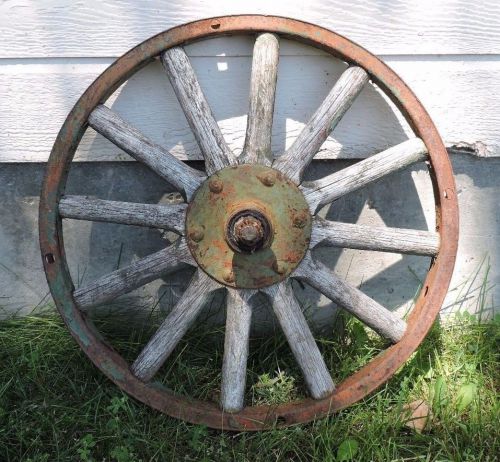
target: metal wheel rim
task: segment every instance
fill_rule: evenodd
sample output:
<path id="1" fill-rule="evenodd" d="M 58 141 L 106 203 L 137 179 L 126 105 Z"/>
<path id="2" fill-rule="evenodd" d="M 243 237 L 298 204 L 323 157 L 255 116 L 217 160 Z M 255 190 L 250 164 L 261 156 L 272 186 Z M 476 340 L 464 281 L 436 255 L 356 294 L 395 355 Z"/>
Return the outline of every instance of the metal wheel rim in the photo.
<path id="1" fill-rule="evenodd" d="M 48 283 L 58 309 L 72 335 L 96 366 L 117 385 L 132 396 L 150 406 L 173 417 L 215 428 L 230 430 L 257 430 L 306 422 L 326 416 L 363 398 L 388 380 L 415 350 L 424 338 L 436 317 L 446 294 L 451 277 L 456 256 L 458 237 L 458 210 L 455 185 L 450 162 L 443 143 L 431 119 L 416 97 L 401 79 L 387 66 L 375 56 L 347 39 L 326 29 L 296 20 L 279 17 L 246 15 L 207 19 L 179 26 L 152 37 L 128 52 L 109 67 L 85 92 L 69 114 L 59 133 L 50 156 L 41 195 L 39 224 L 41 252 Z M 247 407 L 235 414 L 223 413 L 216 404 L 177 395 L 154 384 L 142 382 L 130 372 L 128 363 L 109 346 L 103 342 L 77 307 L 72 297 L 73 285 L 65 258 L 61 221 L 58 211 L 58 202 L 64 191 L 68 172 L 74 153 L 87 126 L 87 119 L 91 111 L 134 73 L 150 62 L 165 49 L 200 39 L 227 34 L 249 34 L 259 32 L 270 32 L 320 48 L 345 61 L 358 65 L 367 71 L 374 82 L 378 84 L 402 112 L 417 136 L 423 140 L 429 152 L 436 207 L 436 225 L 441 237 L 440 249 L 427 275 L 414 308 L 408 319 L 408 328 L 402 340 L 387 349 L 362 368 L 338 385 L 333 394 L 323 399 L 307 399 L 274 407 L 264 406 Z"/>

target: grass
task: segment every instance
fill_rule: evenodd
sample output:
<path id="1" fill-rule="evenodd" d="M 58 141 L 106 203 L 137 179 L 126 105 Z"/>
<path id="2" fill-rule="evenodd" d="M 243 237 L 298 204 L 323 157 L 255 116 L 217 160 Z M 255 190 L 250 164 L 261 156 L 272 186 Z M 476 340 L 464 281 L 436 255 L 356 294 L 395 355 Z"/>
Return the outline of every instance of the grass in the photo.
<path id="1" fill-rule="evenodd" d="M 96 370 L 76 345 L 57 316 L 51 314 L 0 321 L 0 461 L 147 461 L 151 460 L 194 461 L 348 461 L 496 461 L 500 452 L 498 388 L 499 375 L 500 318 L 482 324 L 471 315 L 459 315 L 443 326 L 436 324 L 418 351 L 383 388 L 357 404 L 326 419 L 303 425 L 257 433 L 239 433 L 221 432 L 175 420 L 156 412 L 128 397 Z M 163 368 L 161 378 L 168 386 L 179 392 L 207 399 L 218 399 L 222 355 L 223 331 L 217 327 L 202 331 L 193 331 L 174 352 L 175 359 Z M 304 384 L 283 338 L 278 335 L 252 340 L 247 395 L 248 404 L 281 402 L 304 396 Z M 355 320 L 345 318 L 341 336 L 321 340 L 320 344 L 336 382 L 348 376 L 385 347 L 381 340 L 372 336 Z M 112 317 L 98 321 L 99 327 L 126 358 L 134 358 L 148 336 L 144 330 L 131 334 L 127 326 Z M 431 406 L 432 416 L 421 434 L 408 427 L 404 405 L 422 399 Z"/>

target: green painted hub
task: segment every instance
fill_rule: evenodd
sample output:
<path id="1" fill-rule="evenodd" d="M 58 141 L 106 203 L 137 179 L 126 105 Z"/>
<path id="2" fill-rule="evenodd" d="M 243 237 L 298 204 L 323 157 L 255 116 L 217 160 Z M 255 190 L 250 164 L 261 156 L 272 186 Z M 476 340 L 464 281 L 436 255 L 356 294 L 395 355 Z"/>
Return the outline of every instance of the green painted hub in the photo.
<path id="1" fill-rule="evenodd" d="M 259 288 L 271 285 L 287 278 L 304 257 L 309 245 L 311 233 L 311 215 L 305 198 L 297 186 L 280 172 L 266 166 L 245 164 L 220 170 L 206 180 L 198 190 L 189 206 L 186 218 L 186 233 L 188 245 L 195 260 L 204 271 L 219 282 L 228 286 L 240 288 Z"/>

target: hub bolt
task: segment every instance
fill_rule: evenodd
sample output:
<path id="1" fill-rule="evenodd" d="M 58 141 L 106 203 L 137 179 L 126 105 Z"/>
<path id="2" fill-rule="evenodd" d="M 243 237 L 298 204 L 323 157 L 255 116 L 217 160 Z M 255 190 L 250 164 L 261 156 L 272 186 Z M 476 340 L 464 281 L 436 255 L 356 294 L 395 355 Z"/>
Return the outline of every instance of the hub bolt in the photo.
<path id="1" fill-rule="evenodd" d="M 223 188 L 223 184 L 221 180 L 217 179 L 213 179 L 209 181 L 209 188 L 212 193 L 218 193 L 222 192 Z"/>
<path id="2" fill-rule="evenodd" d="M 231 283 L 230 284 L 235 282 L 235 278 L 234 274 L 232 270 L 226 270 L 228 271 L 224 274 L 223 278 L 227 283 Z"/>
<path id="3" fill-rule="evenodd" d="M 259 177 L 259 180 L 266 186 L 271 187 L 275 184 L 276 178 L 274 173 L 273 172 L 269 172 Z"/>
<path id="4" fill-rule="evenodd" d="M 273 264 L 273 270 L 278 274 L 283 275 L 287 271 L 287 267 L 283 262 L 279 262 L 277 259 Z"/>
<path id="5" fill-rule="evenodd" d="M 307 217 L 305 213 L 302 212 L 302 213 L 295 215 L 293 219 L 293 226 L 297 228 L 302 228 L 306 225 L 307 221 Z"/>
<path id="6" fill-rule="evenodd" d="M 200 229 L 194 229 L 189 233 L 189 237 L 192 241 L 199 242 L 204 238 L 204 232 Z"/>

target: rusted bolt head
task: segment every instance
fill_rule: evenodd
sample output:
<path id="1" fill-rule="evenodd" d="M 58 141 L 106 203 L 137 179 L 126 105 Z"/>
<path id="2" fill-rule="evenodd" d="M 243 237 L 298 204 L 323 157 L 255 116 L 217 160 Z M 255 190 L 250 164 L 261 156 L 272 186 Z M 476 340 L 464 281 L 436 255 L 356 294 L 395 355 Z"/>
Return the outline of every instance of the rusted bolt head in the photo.
<path id="1" fill-rule="evenodd" d="M 286 273 L 285 272 L 287 271 L 287 267 L 285 263 L 277 260 L 273 262 L 273 269 L 276 273 L 281 275 Z"/>
<path id="2" fill-rule="evenodd" d="M 222 192 L 223 188 L 223 184 L 221 180 L 217 179 L 213 179 L 209 181 L 209 188 L 212 193 L 218 193 Z"/>
<path id="3" fill-rule="evenodd" d="M 307 221 L 307 217 L 305 213 L 299 213 L 301 214 L 296 214 L 293 218 L 293 226 L 297 228 L 302 228 L 306 225 Z"/>
<path id="4" fill-rule="evenodd" d="M 202 229 L 196 228 L 198 229 L 194 229 L 189 233 L 189 237 L 192 241 L 199 242 L 204 238 L 204 233 Z"/>
<path id="5" fill-rule="evenodd" d="M 232 270 L 227 270 L 224 275 L 223 278 L 227 283 L 234 283 L 235 279 L 235 278 L 234 274 Z"/>
<path id="6" fill-rule="evenodd" d="M 275 184 L 276 180 L 276 177 L 274 173 L 272 172 L 268 172 L 258 178 L 265 186 L 271 187 Z"/>
<path id="7" fill-rule="evenodd" d="M 262 222 L 254 216 L 241 216 L 234 224 L 234 234 L 236 239 L 242 246 L 251 248 L 256 246 L 261 241 L 264 239 L 264 228 Z"/>
<path id="8" fill-rule="evenodd" d="M 229 221 L 226 232 L 226 239 L 232 248 L 237 252 L 252 253 L 261 249 L 270 243 L 271 235 L 271 227 L 269 222 L 263 214 L 256 210 L 243 210 L 234 215 Z"/>

